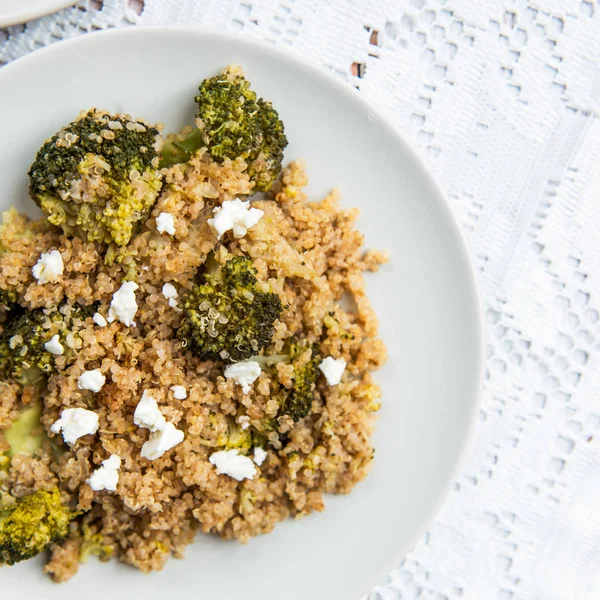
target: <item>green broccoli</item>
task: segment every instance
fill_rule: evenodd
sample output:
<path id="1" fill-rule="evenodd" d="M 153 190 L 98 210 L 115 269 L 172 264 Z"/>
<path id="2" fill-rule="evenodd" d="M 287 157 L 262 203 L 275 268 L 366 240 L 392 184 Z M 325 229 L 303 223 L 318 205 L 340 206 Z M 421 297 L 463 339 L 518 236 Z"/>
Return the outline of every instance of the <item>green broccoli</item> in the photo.
<path id="1" fill-rule="evenodd" d="M 248 165 L 248 173 L 257 191 L 268 191 L 278 176 L 282 167 L 283 153 L 287 143 L 283 124 L 270 102 L 258 98 L 238 68 L 228 68 L 219 75 L 202 81 L 195 99 L 198 105 L 197 128 L 186 136 L 177 136 L 167 141 L 162 151 L 161 167 L 187 161 L 194 152 L 202 147 L 207 147 L 209 153 L 216 160 L 243 158 Z"/>
<path id="2" fill-rule="evenodd" d="M 8 459 L 17 454 L 25 453 L 31 455 L 42 446 L 44 440 L 48 439 L 42 427 L 41 422 L 42 408 L 41 403 L 38 402 L 25 408 L 4 433 L 4 436 L 11 449 L 7 453 Z"/>
<path id="3" fill-rule="evenodd" d="M 274 355 L 262 355 L 251 358 L 260 364 L 261 368 L 270 370 L 274 375 L 278 374 L 275 366 L 279 363 L 290 363 L 293 367 L 292 384 L 291 388 L 282 387 L 275 395 L 280 407 L 277 417 L 286 415 L 296 422 L 307 416 L 311 409 L 315 393 L 316 382 L 318 377 L 318 366 L 321 360 L 317 345 L 311 346 L 304 341 L 297 341 L 291 340 L 286 344 L 285 353 Z M 277 430 L 277 419 L 266 419 L 260 427 L 261 431 L 265 433 L 271 431 Z"/>
<path id="4" fill-rule="evenodd" d="M 283 388 L 279 394 L 280 406 L 279 416 L 288 415 L 295 423 L 307 416 L 311 409 L 314 396 L 316 383 L 318 376 L 318 366 L 321 360 L 316 347 L 310 347 L 301 343 L 290 343 L 290 361 L 294 368 L 292 379 L 294 383 L 290 389 Z"/>
<path id="5" fill-rule="evenodd" d="M 255 428 L 250 426 L 244 429 L 232 418 L 228 418 L 228 430 L 227 439 L 223 441 L 222 445 L 226 450 L 237 449 L 242 454 L 247 454 L 256 446 L 262 447 L 266 445 L 266 439 Z"/>
<path id="6" fill-rule="evenodd" d="M 58 488 L 54 487 L 50 490 L 41 490 L 16 500 L 14 504 L 0 507 L 0 565 L 12 565 L 18 562 L 34 557 L 52 543 L 58 543 L 64 540 L 68 533 L 71 512 L 62 502 Z"/>
<path id="7" fill-rule="evenodd" d="M 242 516 L 244 516 L 252 512 L 253 509 L 256 502 L 256 496 L 253 491 L 249 489 L 244 486 L 242 486 L 240 490 L 239 498 L 238 511 Z"/>
<path id="8" fill-rule="evenodd" d="M 30 195 L 46 215 L 49 222 L 60 227 L 68 234 L 88 240 L 119 246 L 126 245 L 132 237 L 137 223 L 147 217 L 162 186 L 162 176 L 158 170 L 158 154 L 161 143 L 158 129 L 133 119 L 128 115 L 113 115 L 107 112 L 92 109 L 63 128 L 41 147 L 29 171 Z"/>
<path id="9" fill-rule="evenodd" d="M 53 338 L 52 331 L 55 331 L 64 350 L 68 350 L 64 346 L 67 335 L 76 330 L 78 322 L 84 320 L 92 315 L 95 310 L 95 306 L 86 307 L 64 305 L 57 309 L 50 310 L 38 309 L 18 311 L 14 318 L 10 318 L 4 325 L 0 338 L 0 375 L 5 379 L 14 378 L 23 385 L 30 385 L 35 383 L 52 370 L 55 356 L 46 349 L 45 344 Z"/>
<path id="10" fill-rule="evenodd" d="M 17 301 L 17 295 L 14 290 L 10 290 L 0 289 L 0 311 L 10 311 L 15 305 Z"/>
<path id="11" fill-rule="evenodd" d="M 205 272 L 203 282 L 193 288 L 182 300 L 180 305 L 183 309 L 183 318 L 177 333 L 181 340 L 202 360 L 224 360 L 239 361 L 247 359 L 268 345 L 274 332 L 273 322 L 281 316 L 282 304 L 278 294 L 260 291 L 257 286 L 256 272 L 252 265 L 252 261 L 245 257 L 234 257 L 213 273 Z"/>
<path id="12" fill-rule="evenodd" d="M 87 523 L 82 525 L 83 539 L 80 549 L 79 560 L 82 563 L 86 563 L 91 555 L 96 555 L 103 562 L 109 561 L 114 553 L 115 549 L 114 545 L 104 543 L 104 536 L 98 533 L 94 533 Z"/>
<path id="13" fill-rule="evenodd" d="M 250 426 L 244 429 L 236 420 L 234 417 L 210 412 L 207 422 L 205 426 L 204 435 L 197 438 L 200 444 L 211 448 L 219 448 L 227 450 L 237 449 L 241 454 L 247 454 L 256 446 L 264 446 L 266 443 L 264 436 L 260 434 L 257 430 Z"/>

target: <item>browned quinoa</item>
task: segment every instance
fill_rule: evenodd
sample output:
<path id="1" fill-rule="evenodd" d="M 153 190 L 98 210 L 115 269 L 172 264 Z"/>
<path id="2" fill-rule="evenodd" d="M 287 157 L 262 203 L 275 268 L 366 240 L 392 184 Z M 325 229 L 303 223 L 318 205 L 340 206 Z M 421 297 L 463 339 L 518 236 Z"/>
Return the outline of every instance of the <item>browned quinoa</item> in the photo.
<path id="1" fill-rule="evenodd" d="M 252 536 L 270 532 L 280 520 L 324 510 L 323 493 L 348 493 L 368 472 L 373 456 L 370 436 L 380 393 L 370 374 L 386 361 L 386 348 L 378 337 L 376 317 L 365 294 L 363 271 L 375 271 L 387 258 L 384 253 L 362 250 L 363 235 L 354 228 L 358 210 L 342 210 L 336 190 L 319 202 L 308 202 L 304 189 L 308 181 L 302 163 L 290 163 L 268 199 L 251 203 L 266 214 L 241 240 L 226 234 L 219 241 L 207 223 L 215 206 L 253 191 L 243 159 L 217 163 L 201 151 L 189 163 L 164 170 L 165 187 L 141 231 L 110 266 L 105 265 L 97 245 L 67 236 L 43 222 L 25 223 L 26 217 L 14 217 L 0 232 L 0 243 L 10 251 L 0 255 L 0 288 L 16 288 L 22 306 L 51 308 L 60 303 L 98 304 L 98 312 L 106 316 L 114 292 L 118 290 L 124 277 L 135 271 L 138 284 L 136 326 L 126 327 L 117 321 L 101 328 L 88 319 L 79 334 L 68 341 L 69 350 L 58 358 L 43 395 L 42 425 L 50 438 L 34 456 L 14 455 L 7 471 L 0 471 L 0 493 L 17 497 L 56 485 L 79 516 L 71 524 L 70 536 L 62 545 L 52 547 L 47 570 L 57 582 L 76 574 L 80 553 L 90 539 L 101 539 L 107 552 L 143 571 L 160 570 L 171 554 L 179 558 L 198 530 L 245 542 Z M 277 414 L 278 406 L 270 393 L 280 385 L 264 370 L 248 394 L 223 375 L 224 364 L 196 359 L 175 335 L 182 314 L 161 293 L 164 283 L 173 283 L 181 295 L 190 288 L 210 252 L 222 264 L 235 255 L 249 255 L 263 285 L 279 295 L 285 308 L 266 354 L 280 352 L 288 338 L 299 335 L 318 346 L 321 357 L 345 358 L 347 366 L 340 385 L 330 386 L 319 376 L 310 415 L 296 423 L 283 421 L 268 437 L 267 456 L 254 479 L 240 482 L 217 471 L 209 461 L 227 427 L 227 419 L 247 415 L 251 426 Z M 165 418 L 185 433 L 184 441 L 155 461 L 140 458 L 140 449 L 150 432 L 133 424 L 133 414 L 144 390 L 151 392 Z M 99 431 L 69 446 L 49 429 L 65 408 L 87 408 L 99 414 Z M 8 446 L 2 434 L 34 393 L 10 383 L 0 383 L 0 453 Z M 117 491 L 94 492 L 85 481 L 113 453 L 122 458 Z M 64 261 L 64 273 L 59 282 L 39 286 L 31 270 L 42 253 L 58 249 Z M 97 395 L 78 389 L 77 380 L 82 371 L 100 368 L 107 382 Z M 163 211 L 175 216 L 175 236 L 157 233 L 155 219 Z M 176 400 L 170 387 L 183 384 L 187 391 L 186 399 Z M 277 377 L 284 385 L 291 367 L 280 363 Z M 35 227 L 37 236 L 19 236 L 19 226 Z M 341 297 L 352 297 L 353 311 L 342 309 Z"/>

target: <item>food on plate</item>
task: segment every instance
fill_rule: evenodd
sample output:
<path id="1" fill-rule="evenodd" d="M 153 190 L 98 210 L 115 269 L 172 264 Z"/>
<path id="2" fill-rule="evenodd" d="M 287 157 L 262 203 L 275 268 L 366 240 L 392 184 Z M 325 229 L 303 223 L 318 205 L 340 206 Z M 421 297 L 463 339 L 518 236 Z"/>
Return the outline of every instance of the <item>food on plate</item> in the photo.
<path id="1" fill-rule="evenodd" d="M 243 159 L 246 163 L 246 172 L 254 186 L 252 191 L 268 191 L 280 172 L 287 140 L 283 124 L 271 103 L 257 96 L 239 67 L 229 67 L 217 76 L 204 80 L 195 99 L 197 104 L 196 127 L 168 140 L 162 152 L 161 164 L 165 166 L 186 161 L 196 151 L 204 147 L 216 161 Z"/>
<path id="2" fill-rule="evenodd" d="M 162 175 L 158 168 L 162 141 L 158 129 L 127 115 L 113 115 L 105 111 L 93 109 L 80 114 L 76 120 L 64 127 L 41 147 L 29 171 L 29 194 L 46 215 L 51 224 L 61 227 L 66 234 L 77 236 L 85 240 L 124 246 L 130 241 L 138 224 L 146 218 L 161 189 Z"/>
<path id="3" fill-rule="evenodd" d="M 30 169 L 30 194 L 45 216 L 34 221 L 12 209 L 3 213 L 0 239 L 0 564 L 10 565 L 49 550 L 48 572 L 55 581 L 67 581 L 92 554 L 104 561 L 114 557 L 143 571 L 160 570 L 169 556 L 180 556 L 199 531 L 246 542 L 253 536 L 270 532 L 280 520 L 324 510 L 324 493 L 346 494 L 367 475 L 374 455 L 370 437 L 381 393 L 371 374 L 386 361 L 386 348 L 378 336 L 377 321 L 366 295 L 363 275 L 388 260 L 385 253 L 363 249 L 363 236 L 354 228 L 358 210 L 341 208 L 336 190 L 317 202 L 307 200 L 304 164 L 295 161 L 281 168 L 286 141 L 283 124 L 272 105 L 257 96 L 237 66 L 200 84 L 196 128 L 163 138 L 160 126 L 91 108 L 42 145 Z"/>

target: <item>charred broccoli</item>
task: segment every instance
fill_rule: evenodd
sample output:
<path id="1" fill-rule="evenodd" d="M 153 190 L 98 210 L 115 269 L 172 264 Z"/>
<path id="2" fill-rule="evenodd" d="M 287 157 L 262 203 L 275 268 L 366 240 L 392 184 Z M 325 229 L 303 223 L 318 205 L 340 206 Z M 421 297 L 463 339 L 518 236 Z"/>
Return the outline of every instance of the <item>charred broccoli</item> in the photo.
<path id="1" fill-rule="evenodd" d="M 278 374 L 275 366 L 279 363 L 290 363 L 293 367 L 292 384 L 291 388 L 283 387 L 274 395 L 279 403 L 279 410 L 277 417 L 288 415 L 295 422 L 307 416 L 310 411 L 315 393 L 316 382 L 318 377 L 318 366 L 321 360 L 317 346 L 310 346 L 304 341 L 289 340 L 283 353 L 275 355 L 259 355 L 251 358 L 260 364 L 263 369 L 270 370 L 274 375 Z M 277 419 L 266 419 L 261 426 L 261 431 L 266 432 L 277 430 Z"/>
<path id="2" fill-rule="evenodd" d="M 50 490 L 41 490 L 19 499 L 13 504 L 0 508 L 0 564 L 11 565 L 33 557 L 40 553 L 50 544 L 60 542 L 67 536 L 71 512 L 61 501 L 59 490 L 55 487 Z"/>
<path id="3" fill-rule="evenodd" d="M 162 151 L 161 166 L 169 166 L 176 163 L 187 161 L 194 152 L 202 147 L 207 147 L 209 153 L 216 160 L 243 158 L 248 165 L 248 173 L 255 186 L 255 191 L 267 191 L 280 174 L 283 157 L 283 152 L 287 144 L 283 123 L 271 103 L 258 97 L 238 69 L 229 68 L 217 76 L 204 80 L 199 87 L 199 92 L 195 99 L 198 105 L 197 122 L 197 129 L 187 136 L 180 136 L 168 141 Z"/>
<path id="4" fill-rule="evenodd" d="M 11 310 L 17 302 L 17 296 L 16 292 L 12 290 L 8 290 L 0 289 L 0 310 L 7 311 Z"/>
<path id="5" fill-rule="evenodd" d="M 239 361 L 247 359 L 261 350 L 270 342 L 274 330 L 273 323 L 282 313 L 282 304 L 278 294 L 260 291 L 257 287 L 257 281 L 251 259 L 243 257 L 234 257 L 213 273 L 205 273 L 203 282 L 193 288 L 182 300 L 180 305 L 183 309 L 183 318 L 177 334 L 201 360 L 224 360 Z"/>
<path id="6" fill-rule="evenodd" d="M 318 373 L 318 366 L 321 360 L 316 348 L 312 348 L 299 344 L 293 343 L 290 347 L 290 357 L 294 370 L 292 378 L 293 384 L 291 389 L 284 389 L 280 394 L 280 413 L 290 416 L 295 422 L 307 416 L 311 409 Z"/>
<path id="7" fill-rule="evenodd" d="M 0 334 L 0 375 L 5 379 L 15 379 L 24 385 L 29 385 L 34 383 L 51 370 L 56 356 L 47 349 L 46 344 L 55 336 L 59 337 L 55 340 L 65 352 L 64 344 L 69 333 L 76 331 L 78 323 L 91 316 L 94 311 L 94 307 L 85 307 L 65 305 L 57 309 L 51 310 L 38 309 L 21 311 L 17 309 L 14 318 L 9 318 Z"/>
<path id="8" fill-rule="evenodd" d="M 126 245 L 132 237 L 136 224 L 147 216 L 161 188 L 161 175 L 157 168 L 161 142 L 158 129 L 125 115 L 116 115 L 93 109 L 81 114 L 78 119 L 64 127 L 41 147 L 29 171 L 30 195 L 46 215 L 49 222 L 60 227 L 68 234 L 88 240 L 120 246 Z"/>

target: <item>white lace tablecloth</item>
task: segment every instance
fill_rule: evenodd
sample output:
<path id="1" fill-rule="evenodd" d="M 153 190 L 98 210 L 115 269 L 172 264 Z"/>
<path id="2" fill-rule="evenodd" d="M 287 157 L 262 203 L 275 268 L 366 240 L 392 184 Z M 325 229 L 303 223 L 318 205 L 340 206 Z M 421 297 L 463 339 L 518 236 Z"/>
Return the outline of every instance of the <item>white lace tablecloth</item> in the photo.
<path id="1" fill-rule="evenodd" d="M 485 389 L 474 449 L 443 510 L 414 549 L 384 583 L 372 591 L 368 600 L 426 599 L 445 600 L 600 600 L 600 126 L 600 2 L 593 0 L 162 0 L 86 0 L 71 8 L 30 23 L 0 31 L 0 65 L 45 45 L 94 30 L 143 24 L 203 24 L 243 31 L 278 45 L 292 48 L 353 84 L 396 123 L 420 153 L 447 192 L 470 245 L 479 273 L 488 331 Z"/>

